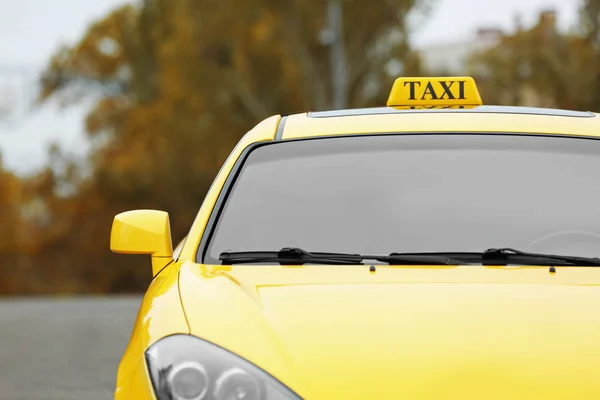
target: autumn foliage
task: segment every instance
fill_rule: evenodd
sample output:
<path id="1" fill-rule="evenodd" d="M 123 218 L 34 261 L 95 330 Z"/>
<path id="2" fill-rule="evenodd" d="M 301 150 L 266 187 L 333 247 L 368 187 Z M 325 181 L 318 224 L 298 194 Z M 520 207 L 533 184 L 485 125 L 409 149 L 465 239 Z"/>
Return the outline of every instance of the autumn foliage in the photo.
<path id="1" fill-rule="evenodd" d="M 553 12 L 542 12 L 537 23 L 531 28 L 518 30 L 512 34 L 503 36 L 496 45 L 480 53 L 475 53 L 471 60 L 471 73 L 476 77 L 484 102 L 491 104 L 553 107 L 574 110 L 588 110 L 600 113 L 600 33 L 600 0 L 583 0 L 581 4 L 580 17 L 576 26 L 567 34 L 558 31 L 556 17 Z"/>
<path id="2" fill-rule="evenodd" d="M 271 115 L 332 108 L 332 84 L 327 31 L 326 0 L 145 0 L 119 8 L 92 25 L 76 45 L 63 48 L 53 56 L 41 78 L 40 102 L 59 97 L 67 106 L 88 97 L 97 101 L 87 118 L 86 131 L 93 148 L 85 166 L 76 165 L 54 148 L 50 166 L 36 175 L 22 180 L 0 167 L 0 294 L 130 292 L 144 290 L 150 279 L 150 263 L 147 257 L 114 255 L 107 249 L 112 216 L 122 211 L 141 208 L 161 209 L 170 212 L 174 243 L 184 238 L 214 176 L 239 138 L 259 121 Z M 535 26 L 502 36 L 496 45 L 474 55 L 466 72 L 476 77 L 485 104 L 538 105 L 600 112 L 600 0 L 582 0 L 578 29 L 565 34 L 557 31 L 552 19 L 542 18 Z M 425 74 L 408 40 L 407 14 L 436 4 L 434 0 L 344 0 L 344 38 L 347 62 L 348 108 L 384 105 L 395 74 L 412 75 Z"/>
<path id="3" fill-rule="evenodd" d="M 85 167 L 74 166 L 55 149 L 53 165 L 35 177 L 22 181 L 5 171 L 0 172 L 1 260 L 0 293 L 34 293 L 123 292 L 143 290 L 149 282 L 151 269 L 147 257 L 113 255 L 107 248 L 112 217 L 121 211 L 140 208 L 162 209 L 170 213 L 174 243 L 184 237 L 214 176 L 238 139 L 258 122 L 269 115 L 332 108 L 329 49 L 326 41 L 327 11 L 325 0 L 147 0 L 120 7 L 92 26 L 76 45 L 58 50 L 41 77 L 43 86 L 40 101 L 59 96 L 67 105 L 90 97 L 98 100 L 86 119 L 87 133 L 93 148 Z M 348 107 L 383 105 L 394 77 L 386 71 L 393 62 L 409 75 L 420 74 L 418 57 L 409 49 L 405 15 L 427 4 L 428 0 L 374 0 L 370 2 L 343 0 L 348 76 Z"/>

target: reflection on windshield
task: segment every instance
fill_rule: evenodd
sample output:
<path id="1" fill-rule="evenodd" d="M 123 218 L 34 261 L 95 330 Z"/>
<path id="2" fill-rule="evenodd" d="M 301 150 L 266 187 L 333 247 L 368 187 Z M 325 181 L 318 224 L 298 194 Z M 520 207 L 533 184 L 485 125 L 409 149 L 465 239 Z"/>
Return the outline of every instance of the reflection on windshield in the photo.
<path id="1" fill-rule="evenodd" d="M 394 252 L 479 251 L 496 247 L 512 247 L 528 251 L 585 256 L 600 256 L 600 215 L 597 211 L 600 195 L 597 175 L 600 170 L 600 141 L 589 139 L 516 135 L 441 135 L 388 135 L 282 142 L 261 147 L 250 153 L 221 216 L 209 247 L 207 262 L 218 263 L 219 254 L 224 251 L 273 250 L 285 247 L 302 247 L 313 251 L 382 254 Z"/>

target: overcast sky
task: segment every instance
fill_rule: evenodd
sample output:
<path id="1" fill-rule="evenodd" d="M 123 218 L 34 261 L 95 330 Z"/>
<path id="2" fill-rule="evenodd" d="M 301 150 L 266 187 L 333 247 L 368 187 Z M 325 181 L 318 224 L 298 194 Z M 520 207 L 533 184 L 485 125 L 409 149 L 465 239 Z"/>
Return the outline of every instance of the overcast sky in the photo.
<path id="1" fill-rule="evenodd" d="M 20 77 L 6 71 L 39 70 L 58 47 L 63 44 L 72 44 L 83 34 L 90 23 L 125 1 L 122 0 L 0 0 L 0 89 L 6 103 L 6 94 Z M 553 8 L 558 11 L 558 21 L 561 28 L 568 29 L 575 23 L 580 0 L 438 0 L 428 17 L 419 25 L 414 27 L 414 44 L 418 46 L 436 45 L 469 38 L 479 26 L 493 26 L 511 30 L 514 26 L 515 15 L 520 14 L 526 26 L 534 23 L 540 9 Z M 49 142 L 57 140 L 71 153 L 80 153 L 85 147 L 82 123 L 87 104 L 65 111 L 53 103 L 40 110 L 13 118 L 10 122 L 0 126 L 0 151 L 5 165 L 21 173 L 29 172 L 42 166 L 46 161 L 45 152 Z M 16 91 L 13 97 L 18 98 L 27 95 Z M 0 96 L 0 112 L 3 104 Z"/>
<path id="2" fill-rule="evenodd" d="M 520 15 L 525 26 L 529 26 L 536 22 L 540 10 L 553 9 L 558 12 L 558 24 L 563 29 L 569 29 L 575 24 L 581 0 L 431 0 L 436 4 L 421 26 L 417 26 L 413 33 L 414 37 L 413 43 L 418 46 L 443 43 L 468 38 L 479 27 L 495 26 L 507 31 L 512 31 L 514 27 L 515 16 Z"/>

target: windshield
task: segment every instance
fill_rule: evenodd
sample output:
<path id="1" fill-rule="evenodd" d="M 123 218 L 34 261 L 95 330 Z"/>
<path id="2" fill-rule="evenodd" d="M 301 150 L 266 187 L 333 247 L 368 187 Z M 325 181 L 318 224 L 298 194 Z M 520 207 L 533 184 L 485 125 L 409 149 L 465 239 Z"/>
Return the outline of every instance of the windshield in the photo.
<path id="1" fill-rule="evenodd" d="M 489 248 L 510 247 L 525 251 L 596 257 L 600 256 L 600 184 L 600 141 L 591 139 L 539 136 L 479 134 L 432 134 L 428 135 L 384 135 L 318 139 L 275 143 L 259 147 L 250 152 L 226 201 L 209 244 L 204 262 L 218 264 L 221 252 L 278 250 L 285 247 L 298 247 L 311 251 L 378 254 L 418 252 L 482 251 Z"/>

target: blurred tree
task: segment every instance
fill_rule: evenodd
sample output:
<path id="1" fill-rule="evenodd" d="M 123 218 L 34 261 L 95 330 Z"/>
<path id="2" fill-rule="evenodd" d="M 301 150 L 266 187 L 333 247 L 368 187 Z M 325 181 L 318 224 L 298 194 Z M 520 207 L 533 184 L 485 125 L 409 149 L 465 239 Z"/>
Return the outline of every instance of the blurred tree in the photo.
<path id="1" fill-rule="evenodd" d="M 593 71 L 590 78 L 591 84 L 596 85 L 586 88 L 594 87 L 598 88 L 600 84 L 600 0 L 584 0 L 580 10 L 581 28 L 587 44 L 591 49 L 592 53 L 589 69 Z M 600 90 L 590 90 L 592 97 L 592 105 L 589 109 L 596 110 L 600 110 Z"/>
<path id="2" fill-rule="evenodd" d="M 597 90 L 589 90 L 600 85 L 600 71 L 598 39 L 598 0 L 585 0 L 582 9 L 582 31 L 566 34 L 561 33 L 556 29 L 555 13 L 551 11 L 542 12 L 536 25 L 528 30 L 519 30 L 513 34 L 502 37 L 498 44 L 490 49 L 474 56 L 470 65 L 472 74 L 476 76 L 485 103 L 553 107 L 568 109 L 600 111 L 600 97 Z"/>
<path id="3" fill-rule="evenodd" d="M 86 96 L 96 96 L 97 104 L 87 117 L 87 130 L 93 149 L 88 163 L 82 171 L 56 154 L 54 159 L 61 166 L 50 168 L 28 182 L 28 202 L 37 207 L 27 226 L 35 239 L 28 242 L 28 262 L 46 268 L 37 275 L 39 280 L 61 291 L 120 291 L 143 290 L 150 276 L 150 260 L 112 255 L 107 248 L 112 217 L 118 212 L 138 208 L 157 208 L 170 212 L 174 241 L 180 240 L 186 233 L 216 172 L 238 139 L 259 121 L 269 115 L 330 108 L 332 103 L 327 24 L 327 2 L 323 0 L 143 0 L 133 5 L 123 6 L 92 25 L 76 46 L 63 48 L 54 55 L 42 77 L 41 101 L 58 96 L 68 105 Z M 383 105 L 396 74 L 419 74 L 419 59 L 408 47 L 407 15 L 433 0 L 344 0 L 342 4 L 349 107 Z"/>
<path id="4" fill-rule="evenodd" d="M 20 290 L 18 279 L 17 280 L 19 266 L 17 265 L 20 248 L 18 238 L 20 234 L 21 223 L 20 222 L 18 205 L 21 199 L 21 183 L 19 179 L 12 174 L 3 169 L 2 160 L 0 155 L 0 257 L 2 261 L 0 264 L 0 293 L 10 293 L 16 290 Z"/>
<path id="5" fill-rule="evenodd" d="M 583 32 L 596 46 L 600 47 L 600 0 L 583 0 L 580 12 L 581 25 Z"/>

